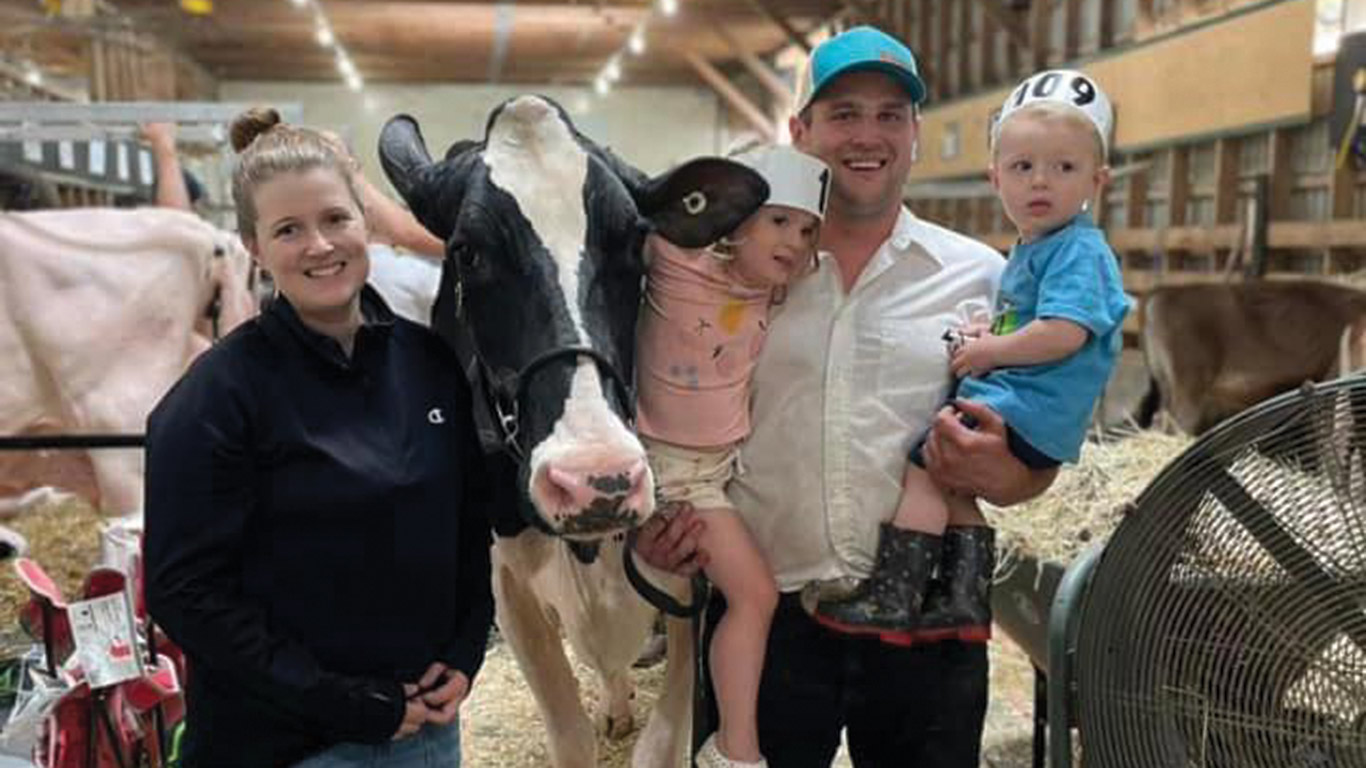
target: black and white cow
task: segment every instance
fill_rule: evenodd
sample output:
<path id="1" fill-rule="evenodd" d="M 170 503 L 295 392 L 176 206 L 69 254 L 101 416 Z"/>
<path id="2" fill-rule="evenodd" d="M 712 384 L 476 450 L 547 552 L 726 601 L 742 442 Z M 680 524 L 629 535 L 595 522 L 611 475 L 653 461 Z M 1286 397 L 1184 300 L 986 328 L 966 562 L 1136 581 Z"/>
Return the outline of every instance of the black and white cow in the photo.
<path id="1" fill-rule="evenodd" d="M 440 163 L 431 161 L 415 121 L 403 115 L 388 122 L 379 141 L 384 170 L 422 223 L 448 244 L 434 326 L 456 346 L 472 347 L 500 438 L 521 463 L 518 478 L 526 524 L 500 520 L 493 560 L 498 623 L 519 662 L 547 725 L 550 760 L 560 768 L 596 767 L 595 731 L 582 703 L 558 633 L 563 628 L 578 657 L 598 671 L 604 690 L 604 725 L 614 737 L 631 731 L 629 668 L 649 634 L 654 611 L 629 587 L 622 570 L 623 531 L 653 513 L 653 483 L 642 446 L 631 429 L 633 350 L 643 271 L 642 242 L 651 231 L 688 248 L 708 244 L 743 221 L 768 195 L 764 180 L 743 166 L 717 158 L 699 158 L 655 179 L 648 178 L 578 132 L 559 106 L 540 96 L 520 96 L 497 107 L 490 116 L 483 142 L 457 142 Z M 673 621 L 665 688 L 634 751 L 633 766 L 677 766 L 687 752 L 692 643 L 685 623 Z M 653 574 L 677 593 L 684 585 Z M 597 557 L 584 556 L 585 541 Z"/>

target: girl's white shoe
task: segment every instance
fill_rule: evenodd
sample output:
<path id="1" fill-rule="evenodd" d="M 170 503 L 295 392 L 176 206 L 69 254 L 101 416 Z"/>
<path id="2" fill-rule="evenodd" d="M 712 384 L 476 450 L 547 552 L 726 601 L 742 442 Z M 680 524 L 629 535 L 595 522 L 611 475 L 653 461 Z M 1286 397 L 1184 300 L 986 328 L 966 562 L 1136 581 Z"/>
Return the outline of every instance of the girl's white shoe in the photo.
<path id="1" fill-rule="evenodd" d="M 699 768 L 767 768 L 767 762 L 762 758 L 755 762 L 747 762 L 734 760 L 724 755 L 716 745 L 716 733 L 712 733 L 704 743 L 697 753 L 695 759 L 695 765 Z"/>

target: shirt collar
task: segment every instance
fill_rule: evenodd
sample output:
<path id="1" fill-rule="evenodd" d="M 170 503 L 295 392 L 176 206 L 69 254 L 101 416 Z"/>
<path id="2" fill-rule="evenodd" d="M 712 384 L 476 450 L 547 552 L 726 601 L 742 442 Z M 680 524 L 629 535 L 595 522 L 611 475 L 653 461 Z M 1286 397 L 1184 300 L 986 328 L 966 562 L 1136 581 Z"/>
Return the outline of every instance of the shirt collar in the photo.
<path id="1" fill-rule="evenodd" d="M 928 224 L 914 215 L 908 208 L 903 205 L 887 244 L 890 252 L 898 257 L 913 254 L 927 258 L 938 266 L 943 267 L 943 261 L 938 248 L 930 247 L 929 243 L 934 237 L 934 233 Z"/>
<path id="2" fill-rule="evenodd" d="M 284 335 L 290 336 L 331 365 L 348 370 L 354 367 L 353 357 L 349 359 L 339 342 L 306 326 L 299 316 L 296 310 L 283 294 L 277 294 L 261 317 L 262 328 L 270 335 L 278 339 Z M 367 284 L 361 290 L 360 299 L 362 323 L 356 334 L 356 347 L 360 345 L 363 336 L 387 337 L 395 322 L 395 316 L 378 292 Z"/>
<path id="3" fill-rule="evenodd" d="M 902 206 L 889 238 L 885 241 L 882 249 L 894 257 L 900 257 L 913 254 L 927 258 L 939 266 L 943 267 L 943 262 L 936 249 L 924 245 L 930 230 L 925 222 L 917 217 L 906 207 Z M 833 258 L 833 252 L 828 250 L 818 250 L 817 255 L 818 263 L 824 263 Z"/>

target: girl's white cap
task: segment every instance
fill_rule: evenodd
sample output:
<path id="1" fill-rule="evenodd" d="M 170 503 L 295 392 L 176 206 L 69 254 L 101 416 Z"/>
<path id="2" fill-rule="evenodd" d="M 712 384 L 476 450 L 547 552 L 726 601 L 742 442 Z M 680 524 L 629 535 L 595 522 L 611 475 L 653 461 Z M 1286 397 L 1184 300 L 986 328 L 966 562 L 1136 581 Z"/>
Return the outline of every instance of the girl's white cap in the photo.
<path id="1" fill-rule="evenodd" d="M 828 194 L 830 172 L 826 164 L 815 157 L 788 146 L 769 146 L 748 151 L 732 158 L 756 171 L 769 185 L 769 195 L 763 204 L 786 206 L 809 212 L 823 220 Z"/>

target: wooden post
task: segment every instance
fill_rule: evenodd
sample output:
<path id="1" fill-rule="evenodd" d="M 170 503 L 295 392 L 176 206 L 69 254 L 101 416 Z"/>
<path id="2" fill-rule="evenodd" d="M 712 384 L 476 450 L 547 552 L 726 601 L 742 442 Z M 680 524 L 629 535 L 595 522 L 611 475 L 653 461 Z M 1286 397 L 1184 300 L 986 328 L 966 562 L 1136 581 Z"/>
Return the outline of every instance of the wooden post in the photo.
<path id="1" fill-rule="evenodd" d="M 1187 220 L 1187 211 L 1190 190 L 1189 167 L 1189 147 L 1181 146 L 1169 149 L 1168 201 L 1169 211 L 1168 220 L 1171 227 L 1185 226 Z"/>
<path id="2" fill-rule="evenodd" d="M 1126 216 L 1125 227 L 1130 228 L 1140 228 L 1144 226 L 1146 217 L 1145 212 L 1148 190 L 1148 170 L 1140 170 L 1130 175 L 1126 193 Z"/>
<path id="3" fill-rule="evenodd" d="M 1272 132 L 1270 139 L 1270 160 L 1269 164 L 1270 186 L 1268 193 L 1268 204 L 1267 217 L 1273 221 L 1288 218 L 1290 200 L 1293 187 L 1293 172 L 1290 154 L 1291 147 L 1289 130 L 1277 129 Z"/>
<path id="4" fill-rule="evenodd" d="M 1009 39 L 1006 48 L 1006 64 L 1005 79 L 1012 82 L 1019 78 L 1021 71 L 1023 54 L 1028 52 L 1028 48 L 1018 45 L 1013 39 Z"/>
<path id="5" fill-rule="evenodd" d="M 1100 50 L 1104 50 L 1113 46 L 1115 38 L 1114 21 L 1114 4 L 1117 0 L 1097 0 L 1099 7 L 1099 37 L 1098 41 Z"/>
<path id="6" fill-rule="evenodd" d="M 958 60 L 956 84 L 958 92 L 968 92 L 975 86 L 980 86 L 980 81 L 974 82 L 971 65 L 972 59 L 972 48 L 974 41 L 972 31 L 972 14 L 975 3 L 971 0 L 958 0 L 957 4 L 958 14 L 957 24 L 958 32 L 957 44 L 956 48 Z"/>
<path id="7" fill-rule="evenodd" d="M 1066 0 L 1064 25 L 1065 35 L 1063 61 L 1070 61 L 1076 58 L 1080 53 L 1081 34 L 1082 0 Z"/>
<path id="8" fill-rule="evenodd" d="M 1333 219 L 1347 219 L 1354 218 L 1355 204 L 1355 187 L 1357 174 L 1350 163 L 1345 167 L 1335 169 L 1332 175 L 1330 190 L 1330 214 Z"/>
<path id="9" fill-rule="evenodd" d="M 917 41 L 915 47 L 918 60 L 924 63 L 928 63 L 931 57 L 931 42 L 933 38 L 933 9 L 935 5 L 934 0 L 920 0 L 918 5 L 917 22 Z"/>
<path id="10" fill-rule="evenodd" d="M 1244 280 L 1259 279 L 1264 276 L 1267 268 L 1267 235 L 1272 208 L 1271 201 L 1273 184 L 1266 175 L 1261 175 L 1256 178 L 1252 209 L 1249 224 L 1251 228 L 1251 245 L 1248 259 L 1244 266 Z"/>
<path id="11" fill-rule="evenodd" d="M 1051 48 L 1051 11 L 1053 0 L 1032 0 L 1030 8 L 1030 44 L 1032 55 L 1032 65 L 1035 70 L 1046 69 L 1049 63 Z"/>
<path id="12" fill-rule="evenodd" d="M 1240 141 L 1235 138 L 1222 138 L 1216 141 L 1215 148 L 1214 193 L 1213 197 L 1214 219 L 1215 225 L 1236 222 L 1237 214 L 1239 179 Z"/>
<path id="13" fill-rule="evenodd" d="M 1137 12 L 1134 24 L 1134 39 L 1140 40 L 1151 35 L 1155 27 L 1154 10 L 1154 0 L 1138 0 Z"/>
<path id="14" fill-rule="evenodd" d="M 935 41 L 934 58 L 939 79 L 938 95 L 940 99 L 950 97 L 959 92 L 958 84 L 952 82 L 950 55 L 953 17 L 952 8 L 948 2 L 939 2 L 938 6 L 937 29 L 937 37 Z"/>
<path id="15" fill-rule="evenodd" d="M 977 83 L 979 87 L 985 87 L 996 83 L 999 79 L 998 75 L 996 57 L 998 28 L 994 17 L 991 13 L 983 11 L 981 15 L 979 46 L 979 67 L 977 75 Z"/>
<path id="16" fill-rule="evenodd" d="M 996 231 L 995 198 L 989 196 L 974 199 L 974 211 L 972 233 L 978 237 L 991 234 Z"/>
<path id="17" fill-rule="evenodd" d="M 89 46 L 90 56 L 90 71 L 91 97 L 93 101 L 101 102 L 110 100 L 108 93 L 108 67 L 106 59 L 106 45 L 102 39 L 95 38 L 90 40 Z"/>

